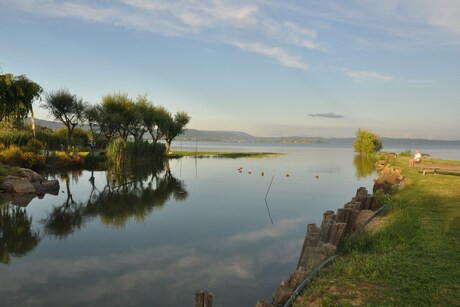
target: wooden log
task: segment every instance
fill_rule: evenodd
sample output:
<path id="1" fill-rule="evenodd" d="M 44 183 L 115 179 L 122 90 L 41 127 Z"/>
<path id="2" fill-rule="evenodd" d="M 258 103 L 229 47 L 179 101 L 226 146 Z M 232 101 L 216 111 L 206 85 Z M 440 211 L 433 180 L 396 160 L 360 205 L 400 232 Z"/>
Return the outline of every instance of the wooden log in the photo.
<path id="1" fill-rule="evenodd" d="M 330 236 L 329 243 L 334 244 L 332 245 L 337 246 L 342 238 L 345 232 L 347 225 L 347 223 L 336 223 L 335 225 L 334 234 Z"/>
<path id="2" fill-rule="evenodd" d="M 345 233 L 352 233 L 356 228 L 356 221 L 359 214 L 359 211 L 356 209 L 352 209 L 350 212 L 349 218 L 345 231 Z"/>
<path id="3" fill-rule="evenodd" d="M 323 213 L 323 219 L 322 223 L 321 228 L 323 228 L 323 225 L 328 224 L 330 219 L 331 219 L 331 217 L 334 213 L 334 211 L 330 210 L 329 210 Z"/>
<path id="4" fill-rule="evenodd" d="M 270 303 L 263 300 L 259 300 L 256 304 L 256 306 L 254 307 L 272 307 L 274 306 Z"/>
<path id="5" fill-rule="evenodd" d="M 381 206 L 378 201 L 377 198 L 373 197 L 372 201 L 369 208 L 370 210 L 375 211 L 381 208 Z"/>
<path id="6" fill-rule="evenodd" d="M 347 223 L 350 215 L 351 209 L 349 208 L 339 208 L 337 211 L 337 213 L 338 217 L 337 222 L 342 223 Z"/>
<path id="7" fill-rule="evenodd" d="M 194 302 L 194 307 L 212 307 L 213 296 L 212 293 L 205 291 L 197 290 L 195 291 Z"/>

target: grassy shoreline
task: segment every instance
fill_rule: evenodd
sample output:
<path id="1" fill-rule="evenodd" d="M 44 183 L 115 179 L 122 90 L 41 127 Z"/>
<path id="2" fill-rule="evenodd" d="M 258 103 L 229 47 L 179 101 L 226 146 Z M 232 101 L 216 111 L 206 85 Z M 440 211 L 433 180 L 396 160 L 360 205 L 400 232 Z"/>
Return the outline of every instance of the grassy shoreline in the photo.
<path id="1" fill-rule="evenodd" d="M 176 151 L 168 153 L 167 158 L 171 159 L 186 157 L 209 158 L 228 158 L 232 159 L 241 158 L 263 158 L 273 156 L 282 155 L 281 153 L 261 152 L 223 152 L 201 151 Z"/>
<path id="2" fill-rule="evenodd" d="M 433 306 L 452 306 L 460 304 L 460 180 L 459 176 L 443 175 L 422 175 L 420 169 L 407 167 L 409 157 L 401 157 L 392 161 L 393 165 L 401 169 L 403 176 L 414 179 L 414 184 L 394 194 L 389 198 L 383 224 L 377 232 L 364 232 L 343 248 L 341 257 L 333 264 L 321 272 L 319 276 L 308 289 L 304 290 L 293 306 L 353 306 L 357 305 L 378 306 L 412 305 Z M 444 161 L 444 162 L 460 164 L 460 162 Z"/>

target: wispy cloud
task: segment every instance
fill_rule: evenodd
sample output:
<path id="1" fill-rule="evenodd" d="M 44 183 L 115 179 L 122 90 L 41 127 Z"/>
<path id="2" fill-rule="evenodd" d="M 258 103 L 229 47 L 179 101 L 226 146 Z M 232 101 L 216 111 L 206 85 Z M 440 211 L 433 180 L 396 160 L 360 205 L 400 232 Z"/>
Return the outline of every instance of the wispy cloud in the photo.
<path id="1" fill-rule="evenodd" d="M 307 114 L 312 117 L 316 117 L 333 118 L 344 118 L 344 116 L 342 115 L 336 114 L 332 112 L 328 112 L 330 113 L 323 113 Z"/>
<path id="2" fill-rule="evenodd" d="M 231 44 L 242 50 L 251 52 L 263 55 L 274 60 L 283 66 L 305 70 L 307 69 L 307 65 L 298 58 L 289 54 L 287 51 L 279 47 L 271 47 L 263 45 L 259 43 L 250 43 L 238 42 L 234 42 Z"/>
<path id="3" fill-rule="evenodd" d="M 388 81 L 394 79 L 392 76 L 385 75 L 375 72 L 368 71 L 364 70 L 346 70 L 346 74 L 350 77 L 356 80 L 380 81 Z"/>
<path id="4" fill-rule="evenodd" d="M 52 0 L 0 0 L 1 3 L 12 8 L 32 13 L 63 18 L 76 18 L 91 22 L 111 24 L 115 26 L 127 27 L 132 29 L 157 33 L 167 36 L 175 36 L 214 41 L 234 46 L 244 51 L 255 53 L 274 60 L 274 62 L 286 67 L 306 70 L 307 64 L 300 58 L 304 56 L 303 52 L 294 52 L 293 49 L 322 51 L 326 49 L 317 42 L 317 31 L 291 21 L 287 21 L 277 18 L 266 12 L 267 7 L 264 3 L 242 0 L 233 1 L 227 0 L 220 1 L 210 0 L 196 1 L 182 0 L 174 1 L 152 0 L 122 0 L 97 2 L 86 0 L 76 2 Z M 294 57 L 294 53 L 300 54 Z"/>

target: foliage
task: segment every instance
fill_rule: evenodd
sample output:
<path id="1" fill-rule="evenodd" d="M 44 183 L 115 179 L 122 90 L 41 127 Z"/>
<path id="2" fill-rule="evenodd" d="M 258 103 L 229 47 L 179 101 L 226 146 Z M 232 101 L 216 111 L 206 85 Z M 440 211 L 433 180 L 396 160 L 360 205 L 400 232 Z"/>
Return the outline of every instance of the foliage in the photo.
<path id="1" fill-rule="evenodd" d="M 106 153 L 109 164 L 119 169 L 123 168 L 127 166 L 127 154 L 126 156 L 127 151 L 126 149 L 127 145 L 127 141 L 121 138 L 117 138 L 107 146 Z"/>
<path id="2" fill-rule="evenodd" d="M 27 146 L 30 140 L 34 139 L 33 134 L 31 130 L 14 130 L 10 131 L 2 130 L 0 133 L 0 143 L 2 143 L 6 146 L 12 145 L 23 146 Z M 67 146 L 68 142 L 66 138 L 61 137 L 53 133 L 53 131 L 49 129 L 38 129 L 36 133 L 36 139 L 43 143 L 46 149 L 51 150 L 61 149 L 62 146 Z"/>
<path id="3" fill-rule="evenodd" d="M 32 81 L 23 75 L 15 76 L 12 74 L 0 74 L 0 121 L 9 121 L 12 119 L 15 121 L 26 118 L 29 113 L 33 113 L 32 105 L 34 100 L 39 98 L 42 92 L 42 88 L 36 83 Z"/>
<path id="4" fill-rule="evenodd" d="M 159 128 L 163 132 L 163 136 L 166 142 L 166 152 L 169 153 L 170 151 L 172 140 L 177 136 L 183 133 L 186 127 L 190 120 L 190 116 L 184 112 L 177 112 L 173 118 L 170 114 L 161 125 Z"/>
<path id="5" fill-rule="evenodd" d="M 32 223 L 32 219 L 28 217 L 25 209 L 7 206 L 0 206 L 0 261 L 5 264 L 9 264 L 11 260 L 11 256 L 18 257 L 24 256 L 36 247 L 40 240 L 40 235 L 38 231 L 32 231 L 31 227 Z"/>
<path id="6" fill-rule="evenodd" d="M 12 145 L 0 152 L 0 162 L 10 166 L 25 167 L 35 169 L 39 169 L 44 167 L 45 163 L 45 158 L 43 155 L 32 152 L 28 152 L 24 153 L 21 148 L 15 145 Z"/>
<path id="7" fill-rule="evenodd" d="M 34 153 L 36 154 L 41 152 L 41 151 L 45 149 L 45 145 L 40 140 L 34 139 L 30 139 L 25 146 L 24 145 L 23 151 Z"/>
<path id="8" fill-rule="evenodd" d="M 165 146 L 159 143 L 155 144 L 140 140 L 141 141 L 128 142 L 121 138 L 118 138 L 107 146 L 106 154 L 109 164 L 118 168 L 124 168 L 148 161 L 162 159 L 165 154 Z"/>
<path id="9" fill-rule="evenodd" d="M 86 146 L 88 144 L 89 136 L 88 138 L 88 133 L 84 130 L 76 126 L 73 132 L 73 139 L 66 143 L 74 145 Z M 66 127 L 63 127 L 56 130 L 55 133 L 58 136 L 62 139 L 63 139 L 67 138 L 68 132 Z"/>
<path id="10" fill-rule="evenodd" d="M 399 156 L 408 157 L 413 155 L 410 149 L 406 149 L 408 150 L 403 150 L 405 151 L 400 152 Z"/>
<path id="11" fill-rule="evenodd" d="M 81 98 L 77 98 L 76 95 L 71 94 L 67 89 L 59 89 L 59 90 L 49 93 L 46 96 L 45 103 L 40 106 L 47 110 L 55 119 L 60 121 L 66 126 L 67 130 L 67 135 L 68 139 L 72 139 L 75 128 L 78 124 L 82 122 L 83 118 L 83 113 L 85 106 Z"/>
<path id="12" fill-rule="evenodd" d="M 160 143 L 155 144 L 140 140 L 141 141 L 128 142 L 126 148 L 128 157 L 132 160 L 138 160 L 139 162 L 143 161 L 148 160 L 163 158 L 165 154 L 165 145 Z"/>
<path id="13" fill-rule="evenodd" d="M 366 130 L 358 129 L 356 133 L 356 139 L 353 145 L 354 147 L 354 151 L 360 154 L 366 155 L 367 154 L 372 154 L 378 152 L 383 149 L 383 145 L 381 140 L 379 136 L 371 132 Z"/>

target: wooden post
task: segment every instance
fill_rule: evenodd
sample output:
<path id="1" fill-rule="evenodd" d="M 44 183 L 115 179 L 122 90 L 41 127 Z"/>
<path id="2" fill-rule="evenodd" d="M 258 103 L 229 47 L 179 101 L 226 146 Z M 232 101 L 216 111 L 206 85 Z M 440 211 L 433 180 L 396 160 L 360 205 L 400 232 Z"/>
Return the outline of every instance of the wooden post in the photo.
<path id="1" fill-rule="evenodd" d="M 195 292 L 194 303 L 194 307 L 212 307 L 213 296 L 212 293 L 205 291 L 196 290 Z"/>

